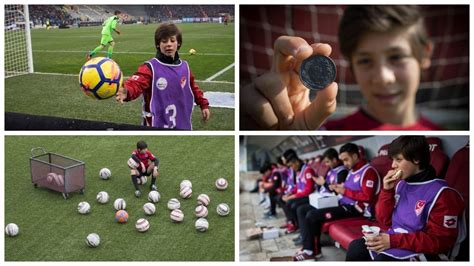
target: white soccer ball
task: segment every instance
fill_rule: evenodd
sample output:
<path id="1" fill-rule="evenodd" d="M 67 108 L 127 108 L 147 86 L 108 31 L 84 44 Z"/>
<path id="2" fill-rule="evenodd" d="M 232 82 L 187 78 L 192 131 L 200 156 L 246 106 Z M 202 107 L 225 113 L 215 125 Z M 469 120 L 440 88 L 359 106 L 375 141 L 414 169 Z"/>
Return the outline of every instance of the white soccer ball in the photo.
<path id="1" fill-rule="evenodd" d="M 129 158 L 127 162 L 127 166 L 128 164 L 129 168 L 134 169 L 136 169 L 139 165 L 140 164 L 133 159 L 134 158 Z"/>
<path id="2" fill-rule="evenodd" d="M 195 208 L 195 215 L 199 218 L 207 217 L 208 213 L 208 209 L 204 205 L 200 205 Z"/>
<path id="3" fill-rule="evenodd" d="M 204 232 L 208 230 L 209 226 L 209 225 L 208 221 L 204 218 L 200 218 L 196 220 L 195 224 L 195 228 L 200 232 Z"/>
<path id="4" fill-rule="evenodd" d="M 12 237 L 13 237 L 19 234 L 19 226 L 14 223 L 9 223 L 5 228 L 5 232 L 7 236 Z"/>
<path id="5" fill-rule="evenodd" d="M 142 176 L 138 178 L 137 179 L 137 183 L 138 185 L 142 185 L 147 183 L 147 176 Z"/>
<path id="6" fill-rule="evenodd" d="M 106 204 L 108 202 L 109 198 L 109 197 L 108 193 L 104 191 L 100 191 L 97 195 L 96 198 L 98 202 L 102 204 Z"/>
<path id="7" fill-rule="evenodd" d="M 150 224 L 147 219 L 141 218 L 139 219 L 138 219 L 135 225 L 136 229 L 140 232 L 145 232 L 149 229 L 150 225 Z M 152 203 L 148 203 L 146 204 L 150 204 Z"/>
<path id="8" fill-rule="evenodd" d="M 173 222 L 182 222 L 184 218 L 184 213 L 179 209 L 175 209 L 171 212 L 170 217 Z"/>
<path id="9" fill-rule="evenodd" d="M 64 179 L 63 175 L 59 174 L 56 174 L 53 179 L 54 179 L 54 183 L 58 186 L 64 186 Z"/>
<path id="10" fill-rule="evenodd" d="M 228 187 L 228 183 L 226 179 L 222 178 L 218 178 L 215 183 L 216 188 L 219 190 L 224 190 Z"/>
<path id="11" fill-rule="evenodd" d="M 105 180 L 109 179 L 111 175 L 111 171 L 107 168 L 102 168 L 99 172 L 99 177 L 104 180 Z"/>
<path id="12" fill-rule="evenodd" d="M 120 210 L 125 210 L 126 208 L 126 203 L 124 199 L 120 198 L 119 198 L 117 199 L 116 199 L 114 203 L 114 207 L 117 211 Z"/>
<path id="13" fill-rule="evenodd" d="M 173 198 L 169 200 L 167 204 L 168 209 L 171 210 L 179 209 L 180 207 L 180 203 L 178 199 L 174 198 Z"/>
<path id="14" fill-rule="evenodd" d="M 230 207 L 225 203 L 220 203 L 217 207 L 216 212 L 217 210 L 218 215 L 223 216 L 227 216 L 230 212 Z"/>
<path id="15" fill-rule="evenodd" d="M 210 199 L 208 195 L 204 194 L 200 194 L 197 198 L 197 204 L 201 205 L 208 206 L 210 202 Z"/>
<path id="16" fill-rule="evenodd" d="M 153 215 L 155 213 L 156 209 L 155 205 L 152 203 L 145 203 L 143 206 L 143 207 L 145 214 L 149 215 Z"/>
<path id="17" fill-rule="evenodd" d="M 161 197 L 159 192 L 157 191 L 150 191 L 148 195 L 148 200 L 151 202 L 155 203 L 159 202 L 159 201 Z"/>
<path id="18" fill-rule="evenodd" d="M 95 233 L 92 233 L 87 236 L 86 241 L 85 241 L 87 246 L 95 248 L 96 247 L 100 244 L 100 239 L 99 235 Z"/>
<path id="19" fill-rule="evenodd" d="M 191 55 L 194 55 L 198 52 L 194 49 L 192 47 L 189 51 L 190 56 Z"/>
<path id="20" fill-rule="evenodd" d="M 180 196 L 184 199 L 187 199 L 191 197 L 192 195 L 192 189 L 189 187 L 183 187 L 180 192 Z"/>
<path id="21" fill-rule="evenodd" d="M 51 184 L 54 182 L 56 174 L 54 173 L 48 173 L 47 177 L 46 178 L 47 182 Z"/>
<path id="22" fill-rule="evenodd" d="M 83 201 L 78 204 L 77 209 L 80 214 L 88 214 L 90 212 L 91 208 L 90 204 L 87 202 Z"/>
<path id="23" fill-rule="evenodd" d="M 184 187 L 188 187 L 192 189 L 192 185 L 191 181 L 187 180 L 183 180 L 184 181 L 181 181 L 180 185 L 180 189 L 181 191 Z"/>

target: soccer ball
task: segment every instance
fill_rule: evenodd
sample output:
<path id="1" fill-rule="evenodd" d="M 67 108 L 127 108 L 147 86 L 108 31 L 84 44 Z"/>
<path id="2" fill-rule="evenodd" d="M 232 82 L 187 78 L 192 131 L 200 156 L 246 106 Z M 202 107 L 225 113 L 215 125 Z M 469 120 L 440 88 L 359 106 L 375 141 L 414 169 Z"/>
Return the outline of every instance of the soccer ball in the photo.
<path id="1" fill-rule="evenodd" d="M 145 214 L 149 215 L 153 215 L 155 213 L 156 209 L 155 205 L 152 203 L 148 203 L 150 202 L 143 204 L 143 209 L 145 213 Z"/>
<path id="2" fill-rule="evenodd" d="M 194 55 L 198 52 L 194 49 L 192 47 L 189 51 L 190 56 L 191 55 Z"/>
<path id="3" fill-rule="evenodd" d="M 77 209 L 80 214 L 86 214 L 90 212 L 91 208 L 89 203 L 84 201 L 78 204 Z"/>
<path id="4" fill-rule="evenodd" d="M 218 178 L 215 183 L 215 185 L 217 189 L 223 191 L 221 190 L 225 190 L 228 186 L 228 183 L 226 179 L 222 178 Z"/>
<path id="5" fill-rule="evenodd" d="M 114 206 L 115 210 L 125 210 L 126 208 L 126 204 L 125 200 L 121 198 L 117 198 L 114 203 Z"/>
<path id="6" fill-rule="evenodd" d="M 109 98 L 115 95 L 120 87 L 122 86 L 123 76 L 118 64 L 111 59 L 102 57 L 94 57 L 83 65 L 79 74 L 79 83 L 82 90 L 86 95 L 92 98 L 101 100 Z"/>
<path id="7" fill-rule="evenodd" d="M 119 223 L 126 223 L 128 220 L 129 215 L 128 214 L 125 210 L 120 210 L 116 212 L 115 217 L 115 221 Z"/>
<path id="8" fill-rule="evenodd" d="M 99 235 L 95 233 L 92 233 L 88 235 L 85 241 L 87 246 L 90 247 L 94 248 L 98 246 L 100 243 L 100 239 Z"/>
<path id="9" fill-rule="evenodd" d="M 209 225 L 208 221 L 204 218 L 200 218 L 196 220 L 195 224 L 195 228 L 200 232 L 204 232 L 208 230 L 209 226 Z"/>
<path id="10" fill-rule="evenodd" d="M 99 203 L 104 204 L 108 202 L 109 198 L 109 196 L 107 192 L 103 191 L 102 191 L 97 194 L 96 198 Z"/>
<path id="11" fill-rule="evenodd" d="M 223 216 L 227 216 L 230 212 L 230 208 L 227 204 L 223 203 L 220 203 L 217 208 L 216 210 L 218 214 L 218 215 Z"/>
<path id="12" fill-rule="evenodd" d="M 173 222 L 178 223 L 182 222 L 184 218 L 184 214 L 180 209 L 176 209 L 171 212 L 170 217 Z"/>
<path id="13" fill-rule="evenodd" d="M 110 179 L 109 178 L 111 175 L 111 171 L 107 168 L 102 168 L 99 172 L 99 177 L 104 180 Z"/>
<path id="14" fill-rule="evenodd" d="M 6 235 L 12 237 L 13 237 L 19 234 L 19 229 L 18 225 L 17 225 L 13 223 L 10 223 L 6 226 L 5 231 Z"/>
<path id="15" fill-rule="evenodd" d="M 135 226 L 137 230 L 137 231 L 141 232 L 145 232 L 149 229 L 150 225 L 148 221 L 149 220 L 143 219 L 145 218 L 141 218 L 139 219 L 138 219 Z"/>

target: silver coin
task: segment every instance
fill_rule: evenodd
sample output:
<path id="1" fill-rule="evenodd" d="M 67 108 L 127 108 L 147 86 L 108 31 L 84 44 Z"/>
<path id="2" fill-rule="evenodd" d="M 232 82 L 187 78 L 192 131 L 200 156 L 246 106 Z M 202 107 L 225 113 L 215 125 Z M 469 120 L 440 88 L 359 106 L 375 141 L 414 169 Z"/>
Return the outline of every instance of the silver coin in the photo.
<path id="1" fill-rule="evenodd" d="M 314 55 L 302 61 L 300 72 L 300 79 L 303 84 L 308 88 L 316 90 L 320 90 L 326 87 L 335 80 L 336 74 L 336 67 L 334 62 L 328 57 L 320 55 Z"/>

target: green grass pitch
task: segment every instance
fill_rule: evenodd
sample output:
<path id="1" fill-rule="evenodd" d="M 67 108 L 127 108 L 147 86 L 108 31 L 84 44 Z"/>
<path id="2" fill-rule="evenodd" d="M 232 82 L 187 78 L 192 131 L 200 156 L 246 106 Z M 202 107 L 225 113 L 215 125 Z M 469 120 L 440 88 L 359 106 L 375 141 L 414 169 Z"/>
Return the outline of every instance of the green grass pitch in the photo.
<path id="1" fill-rule="evenodd" d="M 234 261 L 234 138 L 230 136 L 172 136 L 113 136 L 6 136 L 5 141 L 5 150 L 10 152 L 5 157 L 5 224 L 13 222 L 20 226 L 20 234 L 15 237 L 5 237 L 5 261 Z M 34 188 L 31 182 L 29 165 L 30 149 L 39 146 L 53 152 L 84 161 L 86 165 L 86 189 L 84 195 L 73 192 L 68 200 L 64 200 L 61 193 L 42 188 Z M 142 138 L 147 141 L 150 149 L 160 160 L 160 174 L 157 184 L 162 199 L 156 204 L 157 212 L 152 216 L 145 216 L 142 205 L 147 202 L 148 186 L 144 190 L 144 194 L 139 200 L 135 197 L 126 162 L 137 141 Z M 194 228 L 196 199 L 199 193 L 207 193 L 211 200 L 208 219 L 210 225 L 208 232 L 200 233 Z M 127 225 L 114 222 L 113 200 L 122 196 L 127 201 L 127 210 L 130 216 Z M 179 198 L 185 215 L 183 223 L 177 224 L 171 222 L 166 203 L 172 197 Z M 179 185 L 182 179 L 189 179 L 193 184 L 193 197 L 185 201 L 179 197 Z M 96 248 L 88 248 L 85 243 L 85 237 L 93 231 L 101 236 L 101 245 Z M 135 221 L 142 217 L 148 218 L 151 225 L 147 233 L 139 233 L 135 228 Z M 217 216 L 216 209 L 217 203 L 225 202 L 231 206 L 231 214 L 226 217 Z M 217 191 L 213 182 L 220 176 L 225 177 L 230 184 L 226 191 Z M 80 201 L 88 201 L 91 205 L 91 214 L 81 215 L 75 210 Z M 109 204 L 103 205 L 96 202 L 95 198 L 98 192 L 104 190 L 110 194 Z M 101 167 L 108 167 L 112 172 L 111 180 L 99 180 L 98 173 Z"/>
<path id="2" fill-rule="evenodd" d="M 85 62 L 86 53 L 96 47 L 100 40 L 101 27 L 86 27 L 82 28 L 60 29 L 47 30 L 41 29 L 32 30 L 32 41 L 34 68 L 35 72 L 52 74 L 31 74 L 5 79 L 5 111 L 70 118 L 123 123 L 139 125 L 141 121 L 141 100 L 139 99 L 121 106 L 111 99 L 101 101 L 93 100 L 87 97 L 80 91 L 78 83 L 78 75 L 81 67 Z M 234 24 L 226 25 L 211 23 L 200 23 L 198 24 L 178 24 L 183 33 L 183 45 L 180 51 L 181 58 L 188 61 L 191 69 L 202 91 L 234 92 L 234 67 L 209 82 L 204 81 L 234 62 Z M 116 42 L 113 58 L 120 66 L 125 76 L 131 76 L 137 70 L 138 66 L 155 55 L 154 38 L 154 31 L 159 24 L 147 25 L 124 25 L 120 27 L 122 34 L 113 36 Z M 193 114 L 193 129 L 198 130 L 234 130 L 234 109 L 222 108 L 211 108 L 211 120 L 207 123 L 202 123 L 200 116 L 200 108 L 196 107 Z M 190 56 L 187 51 L 192 48 L 197 49 L 197 55 Z M 97 56 L 105 56 L 105 49 Z"/>

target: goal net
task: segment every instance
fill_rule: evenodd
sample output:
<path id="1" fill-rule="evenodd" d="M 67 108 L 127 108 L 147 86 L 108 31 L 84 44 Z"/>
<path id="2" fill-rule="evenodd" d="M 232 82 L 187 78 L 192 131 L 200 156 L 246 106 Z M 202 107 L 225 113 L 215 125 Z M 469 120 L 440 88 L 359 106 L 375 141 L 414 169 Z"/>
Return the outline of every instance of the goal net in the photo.
<path id="1" fill-rule="evenodd" d="M 31 27 L 29 18 L 28 5 L 5 5 L 5 19 L 4 23 L 5 47 L 5 78 L 6 78 L 29 73 L 33 73 L 33 61 L 30 31 Z"/>

